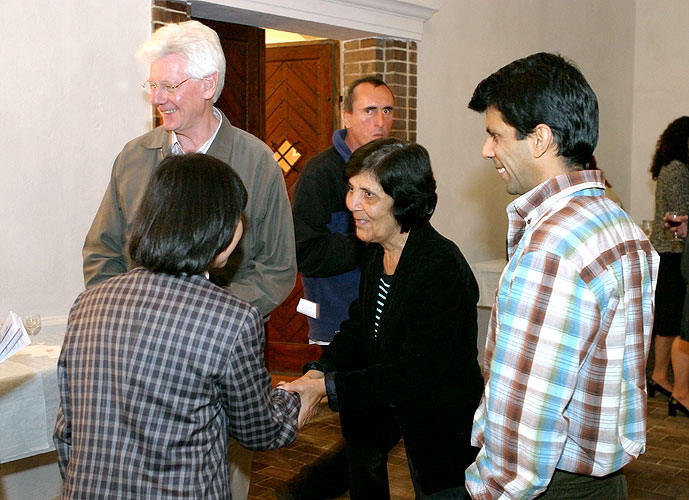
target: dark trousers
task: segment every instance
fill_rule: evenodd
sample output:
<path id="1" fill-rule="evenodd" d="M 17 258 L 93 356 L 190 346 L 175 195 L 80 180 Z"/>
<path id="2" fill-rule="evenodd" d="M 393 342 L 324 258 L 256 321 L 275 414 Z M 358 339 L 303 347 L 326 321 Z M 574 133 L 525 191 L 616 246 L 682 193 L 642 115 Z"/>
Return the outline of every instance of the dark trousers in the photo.
<path id="1" fill-rule="evenodd" d="M 365 418 L 368 412 L 341 412 L 340 417 L 344 439 L 309 465 L 305 466 L 299 473 L 286 484 L 277 489 L 278 498 L 292 498 L 302 500 L 319 500 L 339 497 L 349 489 L 351 500 L 390 500 L 387 469 L 388 453 L 399 441 L 401 436 L 396 420 L 379 420 L 377 412 L 373 418 Z"/>
<path id="2" fill-rule="evenodd" d="M 349 476 L 350 498 L 354 500 L 390 500 L 387 470 L 388 452 L 401 440 L 401 431 L 391 411 L 381 411 L 377 409 L 373 412 L 367 411 L 341 412 L 340 417 L 343 435 L 345 439 L 349 469 Z"/>
<path id="3" fill-rule="evenodd" d="M 464 485 L 444 489 L 431 494 L 426 494 L 421 490 L 419 476 L 407 451 L 407 459 L 410 471 L 410 473 L 415 493 L 415 500 L 472 500 Z"/>
<path id="4" fill-rule="evenodd" d="M 536 499 L 539 500 L 627 500 L 627 489 L 626 480 L 621 469 L 605 477 L 594 477 L 567 472 L 556 469 L 547 490 Z"/>

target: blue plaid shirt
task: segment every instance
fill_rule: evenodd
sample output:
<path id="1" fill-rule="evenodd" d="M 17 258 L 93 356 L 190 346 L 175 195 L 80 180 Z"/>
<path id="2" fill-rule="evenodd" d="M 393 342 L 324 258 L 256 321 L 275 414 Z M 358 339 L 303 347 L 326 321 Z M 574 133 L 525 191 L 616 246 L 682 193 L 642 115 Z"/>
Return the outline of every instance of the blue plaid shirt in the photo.
<path id="1" fill-rule="evenodd" d="M 659 258 L 647 238 L 624 211 L 604 196 L 604 179 L 599 171 L 576 171 L 547 180 L 509 205 L 508 251 L 510 259 L 502 275 L 491 314 L 484 367 L 486 382 L 483 398 L 475 414 L 471 443 L 481 448 L 475 462 L 466 470 L 467 486 L 473 499 L 533 498 L 546 489 L 555 469 L 600 477 L 620 469 L 644 451 L 646 427 L 645 365 L 650 343 L 656 281 Z"/>

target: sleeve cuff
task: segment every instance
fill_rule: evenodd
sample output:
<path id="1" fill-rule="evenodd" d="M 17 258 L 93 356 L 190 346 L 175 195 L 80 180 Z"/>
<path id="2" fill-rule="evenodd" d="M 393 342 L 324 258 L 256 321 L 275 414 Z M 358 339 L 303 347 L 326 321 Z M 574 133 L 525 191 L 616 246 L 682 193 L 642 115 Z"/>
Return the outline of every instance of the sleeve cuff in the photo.
<path id="1" fill-rule="evenodd" d="M 335 379 L 335 372 L 330 372 L 325 374 L 325 383 L 326 393 L 328 400 L 328 404 L 331 410 L 335 412 L 339 412 L 339 407 L 336 390 Z"/>
<path id="2" fill-rule="evenodd" d="M 323 363 L 319 361 L 314 361 L 305 364 L 302 369 L 302 373 L 305 373 L 310 370 L 316 370 L 321 372 L 325 374 L 329 371 L 328 365 Z"/>

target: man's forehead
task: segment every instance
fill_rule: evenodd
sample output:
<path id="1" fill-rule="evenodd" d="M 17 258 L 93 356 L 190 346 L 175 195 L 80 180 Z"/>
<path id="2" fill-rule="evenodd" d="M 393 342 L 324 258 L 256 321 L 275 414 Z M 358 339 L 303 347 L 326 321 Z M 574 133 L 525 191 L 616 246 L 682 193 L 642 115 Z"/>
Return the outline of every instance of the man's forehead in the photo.
<path id="1" fill-rule="evenodd" d="M 358 85 L 353 89 L 352 98 L 353 107 L 390 107 L 394 105 L 394 96 L 388 87 L 384 85 L 375 86 L 372 82 L 365 82 Z"/>
<path id="2" fill-rule="evenodd" d="M 504 129 L 515 128 L 510 125 L 506 123 L 502 114 L 499 110 L 491 106 L 486 109 L 485 118 L 486 124 L 486 128 L 491 131 L 496 131 L 494 130 L 499 129 L 506 130 Z"/>
<path id="3" fill-rule="evenodd" d="M 184 74 L 186 69 L 186 60 L 182 54 L 168 54 L 154 61 L 150 64 L 149 73 L 165 74 Z"/>

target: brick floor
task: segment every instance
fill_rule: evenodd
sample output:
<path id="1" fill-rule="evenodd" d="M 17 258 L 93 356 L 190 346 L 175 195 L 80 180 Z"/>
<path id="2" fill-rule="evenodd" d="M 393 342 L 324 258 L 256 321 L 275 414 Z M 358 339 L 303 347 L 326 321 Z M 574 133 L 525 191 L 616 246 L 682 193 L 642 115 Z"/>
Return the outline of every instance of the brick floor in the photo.
<path id="1" fill-rule="evenodd" d="M 648 428 L 646 452 L 636 461 L 624 468 L 628 484 L 629 500 L 670 500 L 689 499 L 689 418 L 680 413 L 675 417 L 668 417 L 667 408 L 667 399 L 660 394 L 648 401 Z"/>
<path id="2" fill-rule="evenodd" d="M 303 465 L 311 462 L 322 453 L 337 443 L 341 435 L 338 415 L 329 410 L 327 404 L 322 403 L 316 416 L 304 427 L 293 444 L 283 449 L 254 453 L 249 499 L 275 499 L 274 488 L 297 473 Z M 405 451 L 402 442 L 390 452 L 388 468 L 391 496 L 393 500 L 414 500 L 414 494 L 407 464 Z M 342 499 L 348 499 L 350 495 L 346 494 Z"/>
<path id="3" fill-rule="evenodd" d="M 667 417 L 667 400 L 662 394 L 648 401 L 648 432 L 646 453 L 625 468 L 629 491 L 629 500 L 689 500 L 689 418 L 681 414 L 675 417 Z M 339 419 L 323 403 L 318 414 L 302 431 L 292 445 L 281 450 L 255 452 L 249 499 L 275 499 L 274 488 L 297 473 L 301 466 L 312 461 L 324 450 L 334 445 L 339 435 Z M 414 496 L 403 447 L 401 443 L 392 451 L 388 467 L 392 500 L 412 500 Z M 340 498 L 350 498 L 346 495 Z"/>

